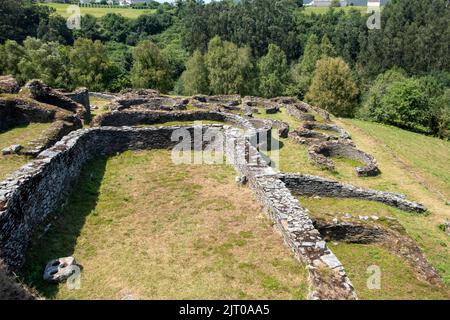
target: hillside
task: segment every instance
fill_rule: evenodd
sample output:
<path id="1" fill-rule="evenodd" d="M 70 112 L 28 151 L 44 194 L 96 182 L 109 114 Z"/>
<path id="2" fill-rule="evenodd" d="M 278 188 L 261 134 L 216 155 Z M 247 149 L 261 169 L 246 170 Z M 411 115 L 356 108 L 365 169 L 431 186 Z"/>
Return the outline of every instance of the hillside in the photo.
<path id="1" fill-rule="evenodd" d="M 82 15 L 89 14 L 99 18 L 109 13 L 114 13 L 119 14 L 127 18 L 134 19 L 143 14 L 151 14 L 156 11 L 153 9 L 134 9 L 125 7 L 121 8 L 95 7 L 81 7 L 80 10 Z M 55 3 L 47 3 L 43 4 L 55 9 L 55 13 L 67 18 L 72 14 L 67 11 L 69 4 Z"/>

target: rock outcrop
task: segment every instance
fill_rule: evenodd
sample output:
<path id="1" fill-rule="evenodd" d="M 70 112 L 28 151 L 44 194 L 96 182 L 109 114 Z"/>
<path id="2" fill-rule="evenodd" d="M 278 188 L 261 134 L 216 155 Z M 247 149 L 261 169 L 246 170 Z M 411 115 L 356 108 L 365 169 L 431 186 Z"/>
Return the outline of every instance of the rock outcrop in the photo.
<path id="1" fill-rule="evenodd" d="M 15 94 L 19 92 L 20 88 L 17 82 L 13 76 L 9 75 L 4 75 L 6 76 L 0 76 L 0 93 Z"/>

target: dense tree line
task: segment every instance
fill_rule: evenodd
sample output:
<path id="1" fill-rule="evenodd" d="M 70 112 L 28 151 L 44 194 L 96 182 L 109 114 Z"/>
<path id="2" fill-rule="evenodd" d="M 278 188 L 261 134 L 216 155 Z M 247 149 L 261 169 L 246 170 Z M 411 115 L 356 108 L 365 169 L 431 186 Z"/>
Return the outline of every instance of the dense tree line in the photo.
<path id="1" fill-rule="evenodd" d="M 368 16 L 356 10 L 345 11 L 329 9 L 325 14 L 304 13 L 301 0 L 229 0 L 207 3 L 195 0 L 179 0 L 173 5 L 152 3 L 157 12 L 130 20 L 113 12 L 100 18 L 85 14 L 81 20 L 81 30 L 68 30 L 65 19 L 57 15 L 48 7 L 34 4 L 32 0 L 3 0 L 0 4 L 0 73 L 13 73 L 21 83 L 31 78 L 39 77 L 53 86 L 70 89 L 82 85 L 97 90 L 117 91 L 127 87 L 151 87 L 180 94 L 229 94 L 234 93 L 266 96 L 293 95 L 325 108 L 339 116 L 356 116 L 438 136 L 448 136 L 450 119 L 450 23 L 450 8 L 445 0 L 392 0 L 384 7 L 381 17 L 382 29 L 369 30 L 366 25 Z"/>

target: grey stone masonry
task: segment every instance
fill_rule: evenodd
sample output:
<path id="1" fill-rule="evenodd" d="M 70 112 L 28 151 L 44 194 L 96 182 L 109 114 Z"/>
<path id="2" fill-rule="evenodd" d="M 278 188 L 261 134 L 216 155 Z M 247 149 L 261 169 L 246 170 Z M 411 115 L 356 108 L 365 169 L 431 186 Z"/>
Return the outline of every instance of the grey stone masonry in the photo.
<path id="1" fill-rule="evenodd" d="M 239 174 L 246 177 L 249 184 L 284 238 L 285 242 L 292 250 L 297 258 L 307 265 L 311 282 L 310 299 L 357 299 L 355 291 L 349 279 L 346 274 L 343 266 L 334 254 L 329 249 L 319 233 L 315 228 L 307 212 L 281 181 L 271 167 L 268 166 L 254 146 L 240 136 L 239 131 L 234 128 L 226 131 L 227 144 L 235 147 L 227 149 L 227 159 L 233 159 L 233 163 Z M 246 161 L 238 161 L 244 159 Z"/>
<path id="2" fill-rule="evenodd" d="M 171 140 L 172 132 L 181 127 L 157 128 L 127 128 L 104 127 L 100 128 L 83 129 L 72 132 L 64 137 L 52 147 L 39 154 L 37 158 L 24 166 L 8 178 L 0 183 L 0 257 L 12 271 L 17 270 L 24 262 L 26 249 L 35 229 L 42 225 L 48 215 L 58 208 L 66 197 L 71 188 L 71 185 L 79 175 L 82 167 L 87 161 L 97 156 L 105 156 L 128 150 L 151 149 L 169 149 L 179 142 Z M 192 133 L 195 126 L 185 127 Z M 212 126 L 201 126 L 203 131 Z"/>
<path id="3" fill-rule="evenodd" d="M 11 270 L 16 270 L 24 264 L 26 250 L 33 235 L 45 222 L 48 217 L 62 204 L 85 163 L 94 157 L 111 155 L 127 150 L 156 149 L 170 149 L 180 142 L 172 139 L 173 131 L 182 128 L 188 130 L 191 135 L 199 128 L 203 134 L 212 129 L 225 131 L 227 160 L 233 164 L 238 172 L 247 179 L 249 184 L 263 204 L 286 242 L 296 255 L 307 266 L 310 276 L 311 284 L 310 299 L 357 299 L 356 293 L 341 264 L 334 254 L 330 251 L 309 217 L 307 212 L 263 159 L 251 142 L 254 136 L 253 126 L 243 135 L 241 130 L 222 125 L 190 126 L 136 128 L 130 127 L 106 127 L 83 129 L 69 133 L 53 146 L 40 154 L 37 158 L 21 168 L 11 177 L 0 183 L 0 257 Z M 205 148 L 207 141 L 199 146 L 194 143 L 193 148 Z"/>
<path id="4" fill-rule="evenodd" d="M 386 192 L 352 186 L 353 185 L 341 183 L 337 181 L 320 177 L 303 174 L 285 173 L 277 175 L 283 181 L 293 194 L 308 196 L 319 196 L 339 198 L 357 198 L 384 203 L 387 205 L 411 212 L 417 212 L 421 213 L 427 210 L 425 206 L 419 203 L 413 202 L 406 199 L 405 195 L 397 193 Z"/>

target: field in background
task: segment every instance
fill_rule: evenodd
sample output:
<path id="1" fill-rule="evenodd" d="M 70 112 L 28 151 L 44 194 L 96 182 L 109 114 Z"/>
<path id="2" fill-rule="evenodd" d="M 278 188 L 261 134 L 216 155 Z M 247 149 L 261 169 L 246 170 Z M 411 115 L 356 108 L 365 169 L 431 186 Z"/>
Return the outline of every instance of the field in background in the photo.
<path id="1" fill-rule="evenodd" d="M 125 7 L 121 8 L 113 7 L 115 8 L 102 7 L 80 7 L 82 15 L 86 14 L 90 14 L 98 18 L 102 17 L 108 13 L 113 13 L 120 14 L 124 17 L 134 19 L 138 17 L 143 14 L 152 14 L 157 10 L 151 9 L 134 9 Z M 56 13 L 64 17 L 68 17 L 71 15 L 66 11 L 69 5 L 70 4 L 54 3 L 46 3 L 45 5 L 49 6 L 56 9 Z M 326 13 L 329 8 L 327 7 L 305 7 L 305 13 L 311 13 L 322 14 Z M 338 7 L 334 10 L 343 10 L 347 12 L 351 10 L 352 8 L 359 11 L 364 14 L 367 13 L 367 6 L 348 6 L 346 7 Z"/>
<path id="2" fill-rule="evenodd" d="M 362 14 L 366 14 L 367 12 L 367 7 L 365 6 L 348 6 L 344 7 L 337 7 L 333 9 L 343 11 L 349 12 L 351 9 L 354 9 L 361 12 Z M 328 7 L 305 7 L 305 13 L 311 13 L 322 14 L 326 13 L 329 9 Z"/>
<path id="3" fill-rule="evenodd" d="M 124 7 L 125 8 L 91 7 L 80 7 L 82 15 L 89 14 L 99 18 L 109 13 L 114 13 L 119 14 L 127 18 L 134 19 L 144 14 L 151 14 L 156 11 L 153 9 L 135 9 Z M 48 4 L 43 4 L 51 7 L 56 9 L 56 13 L 66 18 L 70 16 L 70 13 L 67 12 L 67 8 L 69 7 L 69 4 L 53 3 L 46 3 Z"/>

